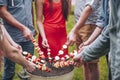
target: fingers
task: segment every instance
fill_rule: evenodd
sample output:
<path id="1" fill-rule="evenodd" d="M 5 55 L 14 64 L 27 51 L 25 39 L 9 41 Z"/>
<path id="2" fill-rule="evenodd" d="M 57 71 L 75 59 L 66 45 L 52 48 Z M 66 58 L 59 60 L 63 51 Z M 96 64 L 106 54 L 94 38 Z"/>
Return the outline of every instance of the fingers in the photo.
<path id="1" fill-rule="evenodd" d="M 80 52 L 79 55 L 78 53 L 75 57 L 74 55 L 73 61 L 74 59 L 74 64 L 76 67 L 80 67 L 83 63 L 82 57 Z"/>
<path id="2" fill-rule="evenodd" d="M 25 27 L 23 31 L 23 34 L 26 39 L 32 40 L 33 38 L 33 34 L 31 30 L 26 27 Z"/>
<path id="3" fill-rule="evenodd" d="M 79 45 L 79 49 L 81 49 L 84 45 L 84 43 L 82 43 Z"/>
<path id="4" fill-rule="evenodd" d="M 28 33 L 25 35 L 23 36 L 27 39 L 32 40 L 34 38 L 32 32 Z"/>
<path id="5" fill-rule="evenodd" d="M 78 51 L 79 53 L 83 51 L 84 47 L 80 48 L 79 49 Z"/>
<path id="6" fill-rule="evenodd" d="M 67 41 L 65 44 L 70 46 L 74 46 L 72 45 L 76 42 L 74 41 L 69 41 L 71 40 Z"/>
<path id="7" fill-rule="evenodd" d="M 76 62 L 75 61 L 74 66 L 79 67 L 81 67 L 83 64 L 84 63 Z"/>
<path id="8" fill-rule="evenodd" d="M 67 39 L 66 45 L 73 46 L 74 42 L 75 44 L 75 39 L 68 36 Z"/>
<path id="9" fill-rule="evenodd" d="M 81 56 L 80 52 L 79 54 L 75 55 L 73 58 L 74 61 L 77 62 L 78 62 L 81 57 Z"/>
<path id="10" fill-rule="evenodd" d="M 49 48 L 49 45 L 47 40 L 43 40 L 45 41 L 42 41 L 42 47 L 45 48 Z"/>
<path id="11" fill-rule="evenodd" d="M 27 71 L 32 72 L 36 69 L 36 65 L 33 63 L 29 62 L 29 66 L 26 67 L 26 69 Z"/>

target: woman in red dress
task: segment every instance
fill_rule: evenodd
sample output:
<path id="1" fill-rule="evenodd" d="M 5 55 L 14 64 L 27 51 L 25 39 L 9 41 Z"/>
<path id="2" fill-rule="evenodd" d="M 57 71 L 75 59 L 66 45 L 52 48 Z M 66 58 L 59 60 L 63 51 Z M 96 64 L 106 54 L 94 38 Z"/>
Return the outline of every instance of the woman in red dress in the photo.
<path id="1" fill-rule="evenodd" d="M 37 23 L 38 29 L 40 33 L 38 37 L 38 42 L 41 49 L 44 53 L 46 58 L 47 56 L 48 58 L 47 53 L 47 48 L 49 47 L 51 50 L 51 57 L 55 57 L 58 53 L 58 52 L 62 47 L 65 43 L 67 38 L 66 27 L 66 21 L 68 17 L 69 12 L 71 7 L 71 1 L 69 0 L 36 0 L 36 5 L 37 19 Z M 68 50 L 66 49 L 63 56 L 67 54 L 68 54 Z"/>

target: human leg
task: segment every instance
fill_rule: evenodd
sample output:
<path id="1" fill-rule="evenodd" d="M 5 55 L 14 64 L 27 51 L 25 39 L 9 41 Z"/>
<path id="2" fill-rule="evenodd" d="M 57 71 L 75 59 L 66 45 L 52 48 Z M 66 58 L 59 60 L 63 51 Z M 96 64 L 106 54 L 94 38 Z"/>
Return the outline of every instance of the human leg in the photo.
<path id="1" fill-rule="evenodd" d="M 13 80 L 13 77 L 15 73 L 15 63 L 8 59 L 9 58 L 4 57 L 4 73 L 2 77 L 2 80 Z"/>
<path id="2" fill-rule="evenodd" d="M 99 80 L 99 70 L 98 61 L 96 59 L 96 62 L 84 63 L 84 78 L 85 76 L 84 80 Z"/>
<path id="3" fill-rule="evenodd" d="M 94 63 L 88 64 L 89 63 L 84 63 L 84 76 L 85 78 L 83 79 L 88 80 L 99 80 L 99 72 L 98 63 Z M 90 36 L 94 30 L 96 26 L 92 25 L 87 25 L 83 26 L 77 34 L 77 39 L 76 37 L 77 40 L 76 41 L 77 49 L 79 49 L 79 45 L 83 42 L 87 40 Z M 92 67 L 93 67 L 93 68 L 92 69 Z M 94 76 L 94 74 L 95 74 L 95 75 Z M 96 75 L 97 75 L 97 76 L 96 77 Z"/>
<path id="4" fill-rule="evenodd" d="M 23 51 L 26 51 L 32 54 L 33 56 L 34 52 L 34 46 L 32 42 L 31 41 L 28 41 L 24 42 L 18 42 L 18 44 L 22 47 Z"/>
<path id="5" fill-rule="evenodd" d="M 108 80 L 112 80 L 111 72 L 110 68 L 109 64 L 110 66 L 109 57 L 109 52 L 106 56 L 106 58 L 108 69 Z"/>

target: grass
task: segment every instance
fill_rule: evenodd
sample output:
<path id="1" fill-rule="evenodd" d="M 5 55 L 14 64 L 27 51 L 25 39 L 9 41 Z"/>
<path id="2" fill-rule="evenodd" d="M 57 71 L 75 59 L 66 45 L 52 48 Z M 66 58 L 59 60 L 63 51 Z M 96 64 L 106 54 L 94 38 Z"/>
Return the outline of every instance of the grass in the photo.
<path id="1" fill-rule="evenodd" d="M 100 76 L 100 80 L 108 80 L 108 77 L 107 79 L 108 75 L 107 76 L 108 72 L 108 71 L 105 57 L 103 55 L 102 59 L 101 57 L 99 62 Z M 74 71 L 74 79 L 72 80 L 83 80 L 83 71 L 82 67 L 78 68 L 75 68 Z M 72 12 L 69 17 L 67 24 L 67 32 L 69 33 L 72 28 L 74 24 L 74 19 L 73 10 L 72 8 Z M 16 67 L 15 73 L 16 73 L 13 80 L 19 80 L 19 79 L 17 75 L 17 73 L 22 71 L 22 67 L 21 66 L 17 64 Z M 69 47 L 69 52 L 74 50 L 75 49 L 75 45 L 71 47 Z M 1 80 L 1 77 L 2 73 L 0 73 L 0 80 Z M 35 53 L 36 55 L 36 50 Z M 73 8 L 74 8 L 74 7 L 73 6 Z"/>

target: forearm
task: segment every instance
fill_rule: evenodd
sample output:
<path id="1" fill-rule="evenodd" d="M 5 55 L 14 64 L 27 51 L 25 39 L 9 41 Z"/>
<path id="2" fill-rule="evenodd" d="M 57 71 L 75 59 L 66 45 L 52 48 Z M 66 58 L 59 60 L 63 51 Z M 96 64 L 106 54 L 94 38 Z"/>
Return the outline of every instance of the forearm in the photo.
<path id="1" fill-rule="evenodd" d="M 14 62 L 19 64 L 23 66 L 24 67 L 26 67 L 28 65 L 28 61 L 21 55 L 23 54 L 16 52 L 18 51 L 14 51 L 11 53 L 6 54 L 6 57 L 13 61 Z"/>
<path id="2" fill-rule="evenodd" d="M 4 6 L 2 7 L 0 7 L 0 17 L 1 17 L 5 20 L 10 24 L 14 26 L 15 27 L 16 27 L 22 31 L 24 30 L 25 26 L 19 22 L 8 12 L 6 7 Z"/>
<path id="3" fill-rule="evenodd" d="M 4 35 L 8 41 L 12 44 L 13 43 L 15 43 L 6 30 L 3 25 L 1 25 L 3 32 L 4 30 Z"/>
<path id="4" fill-rule="evenodd" d="M 44 30 L 44 27 L 41 21 L 37 21 L 38 31 L 39 29 L 40 34 L 43 39 L 46 38 Z"/>
<path id="5" fill-rule="evenodd" d="M 1 40 L 2 49 L 4 52 L 6 57 L 8 58 L 14 62 L 19 64 L 23 66 L 27 66 L 28 63 L 24 58 L 21 53 L 21 51 L 16 48 L 12 46 L 6 38 L 5 35 L 2 41 Z"/>
<path id="6" fill-rule="evenodd" d="M 102 34 L 103 35 L 101 35 L 91 44 L 82 51 L 82 56 L 85 62 L 86 61 L 90 61 L 98 58 L 106 54 L 106 51 L 110 50 L 109 49 L 110 44 L 109 37 L 106 37 L 106 36 Z"/>
<path id="7" fill-rule="evenodd" d="M 42 22 L 43 18 L 43 8 L 44 4 L 43 6 L 43 0 L 36 0 L 35 3 L 36 8 L 36 12 L 37 20 L 36 18 L 37 22 L 37 26 L 42 38 L 46 38 L 44 30 L 44 27 Z"/>
<path id="8" fill-rule="evenodd" d="M 71 2 L 72 4 L 71 0 L 68 0 L 68 12 L 70 15 L 71 11 L 71 7 L 72 6 Z"/>
<path id="9" fill-rule="evenodd" d="M 88 40 L 84 42 L 84 45 L 88 45 L 92 43 L 100 34 L 102 32 L 102 28 L 98 27 L 96 27 L 96 28 L 92 34 L 88 39 Z"/>
<path id="10" fill-rule="evenodd" d="M 80 28 L 84 26 L 85 23 L 92 11 L 92 8 L 90 6 L 86 6 L 80 17 L 78 21 L 75 25 L 72 30 L 73 32 L 77 32 Z"/>

